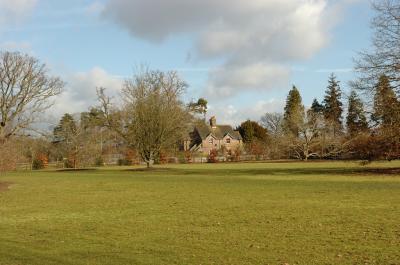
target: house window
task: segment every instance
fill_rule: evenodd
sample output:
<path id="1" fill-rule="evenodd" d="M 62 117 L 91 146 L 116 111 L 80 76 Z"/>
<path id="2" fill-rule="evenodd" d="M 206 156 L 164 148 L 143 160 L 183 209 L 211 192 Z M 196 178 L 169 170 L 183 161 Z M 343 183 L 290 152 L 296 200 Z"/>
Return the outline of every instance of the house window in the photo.
<path id="1" fill-rule="evenodd" d="M 213 138 L 210 138 L 209 140 L 209 144 L 213 144 Z"/>
<path id="2" fill-rule="evenodd" d="M 231 139 L 229 138 L 227 138 L 226 141 L 227 144 L 230 144 L 231 143 Z"/>

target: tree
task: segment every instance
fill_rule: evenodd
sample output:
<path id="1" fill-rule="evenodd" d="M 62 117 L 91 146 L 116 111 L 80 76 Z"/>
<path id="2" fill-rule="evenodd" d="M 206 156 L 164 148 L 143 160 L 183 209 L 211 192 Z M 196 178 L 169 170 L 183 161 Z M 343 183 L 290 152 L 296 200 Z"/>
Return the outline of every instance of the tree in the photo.
<path id="1" fill-rule="evenodd" d="M 359 80 L 353 84 L 357 88 L 373 93 L 376 80 L 382 75 L 386 75 L 391 85 L 397 93 L 397 95 L 400 95 L 400 55 L 400 2 L 397 0 L 381 0 L 373 2 L 373 9 L 375 10 L 376 14 L 372 21 L 372 28 L 374 32 L 372 42 L 372 50 L 361 52 L 358 59 L 357 58 L 355 68 L 359 75 Z"/>
<path id="2" fill-rule="evenodd" d="M 303 123 L 304 115 L 304 107 L 302 104 L 302 99 L 300 94 L 297 88 L 294 85 L 292 89 L 289 93 L 286 101 L 286 105 L 284 109 L 283 126 L 285 132 L 293 135 L 298 137 L 299 131 L 299 126 Z"/>
<path id="3" fill-rule="evenodd" d="M 53 144 L 55 145 L 57 152 L 57 159 L 63 159 L 65 163 L 65 166 L 75 168 L 95 165 L 95 160 L 101 158 L 102 150 L 102 145 L 97 144 L 99 138 L 93 129 L 93 128 L 87 120 L 87 113 L 81 113 L 81 119 L 76 120 L 69 114 L 64 114 L 59 123 L 53 130 Z"/>
<path id="4" fill-rule="evenodd" d="M 366 116 L 363 103 L 354 90 L 352 90 L 350 96 L 348 100 L 348 112 L 346 120 L 347 130 L 350 136 L 353 137 L 360 133 L 366 132 L 368 129 L 368 124 Z"/>
<path id="5" fill-rule="evenodd" d="M 122 90 L 123 102 L 122 108 L 117 108 L 111 104 L 111 99 L 106 96 L 103 89 L 98 89 L 98 94 L 99 98 L 105 118 L 106 125 L 119 133 L 128 144 L 136 149 L 148 167 L 155 161 L 159 159 L 161 151 L 175 146 L 181 139 L 186 131 L 186 126 L 190 117 L 188 110 L 180 99 L 187 85 L 175 72 L 165 72 L 154 70 L 147 70 L 139 74 L 134 75 L 132 79 L 126 80 Z"/>
<path id="6" fill-rule="evenodd" d="M 343 113 L 341 98 L 341 90 L 339 85 L 339 81 L 336 80 L 336 76 L 333 74 L 331 74 L 328 81 L 328 84 L 323 103 L 324 107 L 324 115 L 326 123 L 331 129 L 334 137 L 335 137 L 341 132 L 343 128 L 342 121 L 342 111 Z"/>
<path id="7" fill-rule="evenodd" d="M 57 77 L 53 77 L 48 74 L 48 70 L 45 65 L 40 63 L 36 58 L 16 52 L 0 52 L 0 142 L 3 142 L 12 136 L 18 134 L 24 129 L 28 129 L 33 122 L 37 119 L 39 114 L 48 109 L 51 105 L 50 99 L 55 96 L 61 93 L 64 83 Z"/>
<path id="8" fill-rule="evenodd" d="M 400 110 L 399 106 L 400 104 L 390 84 L 389 78 L 385 75 L 381 75 L 375 88 L 374 103 L 372 118 L 376 125 L 386 127 L 400 126 L 399 121 L 400 123 Z"/>
<path id="9" fill-rule="evenodd" d="M 199 98 L 197 102 L 193 102 L 189 103 L 189 108 L 192 112 L 197 113 L 203 115 L 204 122 L 206 119 L 206 115 L 208 108 L 208 102 L 206 99 L 202 98 Z"/>
<path id="10" fill-rule="evenodd" d="M 311 106 L 311 111 L 316 114 L 320 114 L 324 112 L 324 106 L 318 102 L 318 101 L 315 97 L 314 99 Z"/>
<path id="11" fill-rule="evenodd" d="M 267 141 L 268 137 L 268 131 L 258 123 L 254 121 L 248 120 L 244 122 L 237 128 L 237 129 L 241 135 L 244 143 L 250 143 L 255 141 L 259 141 L 263 142 Z"/>
<path id="12" fill-rule="evenodd" d="M 305 116 L 303 122 L 299 126 L 299 132 L 298 137 L 294 137 L 290 146 L 292 153 L 298 159 L 306 161 L 312 157 L 316 157 L 320 156 L 319 152 L 319 139 L 320 133 L 323 128 L 323 118 L 322 114 L 315 113 L 313 110 L 308 110 Z"/>
<path id="13" fill-rule="evenodd" d="M 265 113 L 261 118 L 261 125 L 265 128 L 266 128 L 269 134 L 276 137 L 282 135 L 283 131 L 283 114 L 279 113 Z"/>

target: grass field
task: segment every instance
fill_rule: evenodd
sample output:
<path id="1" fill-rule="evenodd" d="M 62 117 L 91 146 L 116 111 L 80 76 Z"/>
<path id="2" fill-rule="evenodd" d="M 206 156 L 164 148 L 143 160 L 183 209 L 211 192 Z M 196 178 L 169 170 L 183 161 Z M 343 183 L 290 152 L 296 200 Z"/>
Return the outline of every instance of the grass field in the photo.
<path id="1" fill-rule="evenodd" d="M 378 163 L 363 167 L 355 163 L 265 163 L 241 164 L 166 165 L 149 172 L 135 168 L 116 168 L 71 172 L 42 171 L 38 172 L 17 172 L 0 175 L 0 265 L 31 264 L 43 265 L 51 264 L 291 264 L 400 264 L 400 162 Z"/>

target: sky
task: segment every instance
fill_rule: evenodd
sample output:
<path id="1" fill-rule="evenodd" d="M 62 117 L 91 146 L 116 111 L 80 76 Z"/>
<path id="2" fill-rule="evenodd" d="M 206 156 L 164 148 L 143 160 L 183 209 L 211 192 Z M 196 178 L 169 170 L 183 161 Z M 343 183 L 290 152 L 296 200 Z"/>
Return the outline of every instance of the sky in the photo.
<path id="1" fill-rule="evenodd" d="M 340 81 L 345 95 L 349 92 L 348 81 L 354 78 L 353 61 L 358 52 L 369 48 L 371 34 L 369 26 L 373 14 L 368 0 L 121 0 L 0 0 L 0 50 L 20 51 L 36 57 L 46 64 L 51 74 L 61 77 L 66 83 L 63 93 L 55 99 L 55 104 L 47 114 L 50 120 L 58 120 L 63 113 L 79 113 L 96 104 L 96 87 L 106 87 L 109 94 L 117 97 L 123 83 L 143 66 L 164 71 L 175 70 L 190 85 L 184 96 L 185 102 L 203 97 L 209 101 L 208 116 L 217 116 L 217 122 L 237 125 L 247 119 L 258 120 L 265 112 L 282 112 L 287 94 L 293 85 L 297 86 L 301 93 L 304 105 L 309 106 L 314 98 L 322 100 L 329 75 L 334 72 Z"/>

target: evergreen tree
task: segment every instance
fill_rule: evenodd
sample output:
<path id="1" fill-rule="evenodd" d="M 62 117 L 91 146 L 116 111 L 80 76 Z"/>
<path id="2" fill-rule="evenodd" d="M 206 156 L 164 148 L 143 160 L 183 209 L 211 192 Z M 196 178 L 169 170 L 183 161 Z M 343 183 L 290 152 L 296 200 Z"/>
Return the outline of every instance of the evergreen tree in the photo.
<path id="1" fill-rule="evenodd" d="M 332 73 L 328 81 L 328 85 L 324 99 L 323 103 L 324 107 L 324 116 L 326 121 L 328 125 L 333 131 L 333 136 L 337 136 L 341 132 L 343 128 L 342 123 L 342 115 L 343 111 L 341 99 L 341 90 L 339 85 L 339 81 L 336 80 L 336 76 Z"/>
<path id="2" fill-rule="evenodd" d="M 361 132 L 365 132 L 368 128 L 368 124 L 365 113 L 363 103 L 354 90 L 353 90 L 350 95 L 348 103 L 348 112 L 346 120 L 347 129 L 350 136 L 353 137 L 357 135 L 357 134 Z"/>
<path id="3" fill-rule="evenodd" d="M 76 134 L 77 129 L 75 120 L 74 119 L 70 114 L 66 113 L 67 114 L 64 114 L 59 122 L 59 124 L 55 127 L 53 131 L 54 139 L 55 142 L 68 142 L 70 139 L 72 135 Z"/>
<path id="4" fill-rule="evenodd" d="M 304 118 L 304 107 L 302 104 L 302 99 L 300 94 L 298 90 L 294 85 L 292 89 L 289 93 L 286 101 L 286 105 L 284 109 L 284 117 L 283 126 L 286 133 L 290 133 L 294 135 L 294 136 L 298 136 L 299 132 L 299 128 L 303 122 Z"/>
<path id="5" fill-rule="evenodd" d="M 311 110 L 314 114 L 323 113 L 324 109 L 324 106 L 318 102 L 319 101 L 315 98 L 313 101 L 312 105 L 311 106 Z"/>
<path id="6" fill-rule="evenodd" d="M 256 141 L 264 142 L 267 141 L 268 137 L 268 131 L 258 123 L 254 121 L 248 120 L 244 122 L 237 128 L 237 129 L 241 135 L 244 143 L 250 143 Z"/>
<path id="7" fill-rule="evenodd" d="M 372 120 L 378 125 L 385 127 L 390 127 L 395 125 L 398 120 L 399 122 L 400 110 L 399 106 L 400 104 L 393 89 L 390 84 L 389 78 L 385 75 L 381 75 L 375 89 L 374 103 L 374 107 L 372 116 Z"/>

